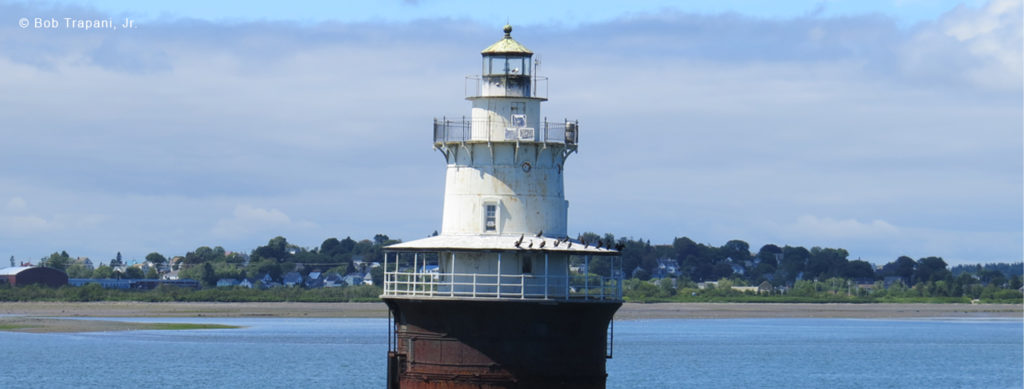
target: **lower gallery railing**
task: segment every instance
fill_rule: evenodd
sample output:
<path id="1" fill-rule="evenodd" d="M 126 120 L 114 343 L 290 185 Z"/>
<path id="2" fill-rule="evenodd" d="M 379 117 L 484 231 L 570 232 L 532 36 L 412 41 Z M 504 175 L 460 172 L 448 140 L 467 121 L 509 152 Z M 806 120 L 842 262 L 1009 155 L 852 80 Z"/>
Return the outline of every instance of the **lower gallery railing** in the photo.
<path id="1" fill-rule="evenodd" d="M 621 300 L 621 278 L 576 274 L 547 276 L 543 275 L 519 274 L 508 275 L 465 273 L 434 273 L 389 271 L 384 273 L 384 296 L 456 297 L 465 298 L 540 299 Z"/>

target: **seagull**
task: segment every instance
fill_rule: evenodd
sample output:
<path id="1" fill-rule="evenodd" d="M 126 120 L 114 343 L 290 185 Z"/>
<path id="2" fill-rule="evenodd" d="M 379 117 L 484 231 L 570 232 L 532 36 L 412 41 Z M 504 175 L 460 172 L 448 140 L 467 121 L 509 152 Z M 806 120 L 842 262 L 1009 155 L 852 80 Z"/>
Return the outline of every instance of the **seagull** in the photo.
<path id="1" fill-rule="evenodd" d="M 533 247 L 533 242 L 532 239 L 528 246 L 528 248 L 532 249 Z"/>
<path id="2" fill-rule="evenodd" d="M 568 241 L 567 245 L 567 249 L 571 249 L 572 243 L 573 243 L 572 241 Z"/>
<path id="3" fill-rule="evenodd" d="M 521 237 L 515 242 L 515 246 L 518 247 L 520 246 L 525 236 L 525 234 L 521 234 Z"/>
<path id="4" fill-rule="evenodd" d="M 584 249 L 588 248 L 589 244 L 584 240 L 582 240 L 581 243 L 583 243 L 584 247 Z"/>
<path id="5" fill-rule="evenodd" d="M 543 233 L 543 230 L 542 230 L 538 232 L 536 236 L 537 237 L 541 237 Z"/>
<path id="6" fill-rule="evenodd" d="M 603 243 L 601 240 L 598 240 L 596 245 L 595 248 L 600 249 Z"/>
<path id="7" fill-rule="evenodd" d="M 556 247 L 557 248 L 561 242 L 561 240 L 560 239 L 556 239 L 555 241 L 554 239 L 554 247 Z"/>
<path id="8" fill-rule="evenodd" d="M 546 241 L 544 240 L 542 240 L 539 246 L 539 248 L 544 248 L 546 244 Z"/>

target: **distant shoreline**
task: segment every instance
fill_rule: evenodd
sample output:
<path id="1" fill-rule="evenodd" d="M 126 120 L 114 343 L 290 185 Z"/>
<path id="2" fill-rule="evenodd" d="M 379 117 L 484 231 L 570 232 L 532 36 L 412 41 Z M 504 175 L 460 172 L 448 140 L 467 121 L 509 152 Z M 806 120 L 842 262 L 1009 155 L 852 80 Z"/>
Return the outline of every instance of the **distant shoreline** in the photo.
<path id="1" fill-rule="evenodd" d="M 823 304 L 797 303 L 625 303 L 614 317 L 618 320 L 659 319 L 722 319 L 745 318 L 852 318 L 875 319 L 922 318 L 1024 318 L 1024 306 L 1017 304 Z M 137 302 L 0 302 L 0 315 L 12 315 L 36 317 L 90 317 L 105 318 L 128 317 L 241 317 L 382 318 L 388 315 L 386 306 L 382 303 L 321 303 L 287 302 L 222 303 L 212 302 L 165 302 L 159 303 Z"/>

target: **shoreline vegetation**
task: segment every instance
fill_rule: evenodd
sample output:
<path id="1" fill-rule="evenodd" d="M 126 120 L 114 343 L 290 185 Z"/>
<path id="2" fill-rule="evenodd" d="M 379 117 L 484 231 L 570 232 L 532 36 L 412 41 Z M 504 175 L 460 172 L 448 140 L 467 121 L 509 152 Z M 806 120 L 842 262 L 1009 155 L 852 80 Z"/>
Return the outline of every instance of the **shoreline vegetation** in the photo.
<path id="1" fill-rule="evenodd" d="M 168 323 L 136 323 L 111 320 L 117 318 L 154 317 L 182 318 L 193 317 L 218 318 L 387 318 L 387 307 L 381 303 L 233 302 L 0 302 L 0 331 L 29 332 L 33 333 L 156 330 L 212 329 L 240 327 L 215 324 Z M 953 303 L 939 304 L 917 303 L 859 304 L 841 303 L 625 303 L 615 316 L 615 320 L 684 319 L 804 318 L 907 319 L 1024 319 L 1024 311 L 1020 304 L 965 304 Z M 84 320 L 79 318 L 103 318 L 96 320 Z"/>
<path id="2" fill-rule="evenodd" d="M 35 333 L 68 333 L 91 332 L 127 331 L 148 330 L 186 330 L 209 329 L 233 329 L 242 327 L 230 325 L 198 323 L 152 323 L 130 322 L 110 320 L 86 320 L 46 317 L 10 316 L 0 316 L 0 331 Z"/>

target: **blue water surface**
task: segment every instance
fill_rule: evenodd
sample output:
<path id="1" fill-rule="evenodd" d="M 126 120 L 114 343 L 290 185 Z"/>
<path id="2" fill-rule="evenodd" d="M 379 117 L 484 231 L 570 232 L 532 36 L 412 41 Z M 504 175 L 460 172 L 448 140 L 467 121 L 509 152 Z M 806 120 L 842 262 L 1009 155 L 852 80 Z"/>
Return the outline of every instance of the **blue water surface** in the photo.
<path id="1" fill-rule="evenodd" d="M 706 320 L 658 319 L 615 322 L 614 358 L 607 362 L 609 388 L 755 387 L 827 388 L 1022 388 L 1024 329 L 1023 320 L 862 320 L 840 319 L 734 319 Z M 20 388 L 89 387 L 135 388 L 140 387 L 308 387 L 379 388 L 384 386 L 387 343 L 386 319 L 236 318 L 139 318 L 114 320 L 160 322 L 214 323 L 246 326 L 238 330 L 140 331 L 66 334 L 32 334 L 0 332 L 0 377 L 3 387 Z"/>

